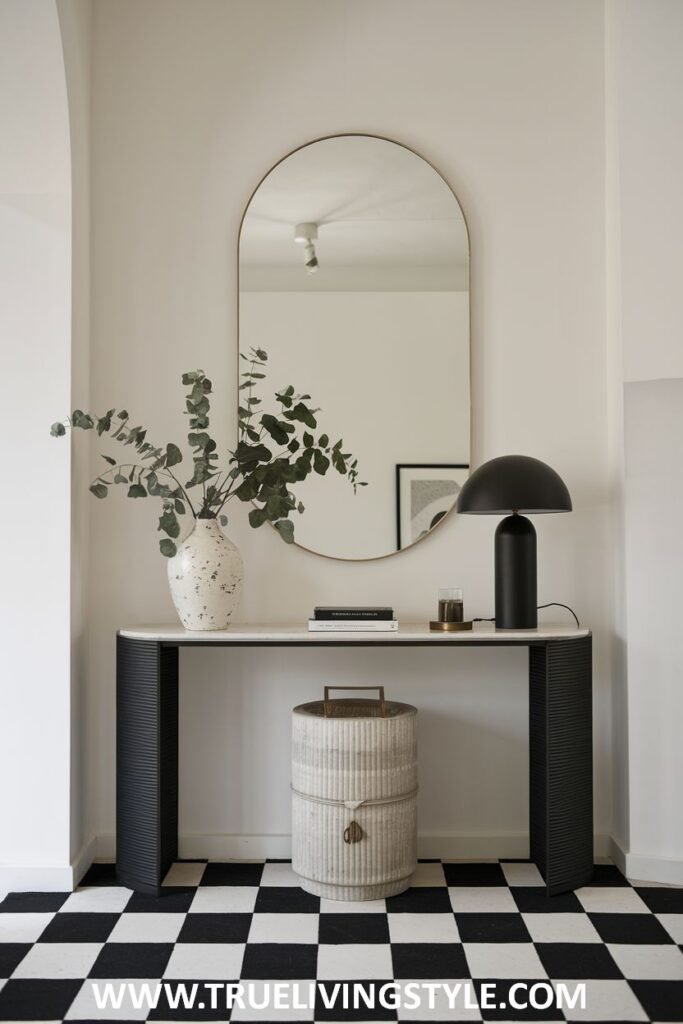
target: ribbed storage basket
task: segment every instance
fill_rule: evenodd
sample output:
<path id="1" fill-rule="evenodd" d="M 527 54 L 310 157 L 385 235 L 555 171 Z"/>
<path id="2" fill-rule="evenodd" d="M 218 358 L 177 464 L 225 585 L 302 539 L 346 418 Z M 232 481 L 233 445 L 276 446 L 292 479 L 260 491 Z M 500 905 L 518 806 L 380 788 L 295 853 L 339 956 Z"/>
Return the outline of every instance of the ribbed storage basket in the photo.
<path id="1" fill-rule="evenodd" d="M 292 715 L 292 864 L 306 892 L 336 900 L 368 900 L 382 898 L 405 891 L 416 868 L 417 798 L 417 778 L 416 707 L 386 700 L 381 687 L 379 702 L 356 697 L 330 700 L 327 686 L 324 699 L 294 707 Z M 342 687 L 334 689 L 368 690 L 378 687 Z"/>

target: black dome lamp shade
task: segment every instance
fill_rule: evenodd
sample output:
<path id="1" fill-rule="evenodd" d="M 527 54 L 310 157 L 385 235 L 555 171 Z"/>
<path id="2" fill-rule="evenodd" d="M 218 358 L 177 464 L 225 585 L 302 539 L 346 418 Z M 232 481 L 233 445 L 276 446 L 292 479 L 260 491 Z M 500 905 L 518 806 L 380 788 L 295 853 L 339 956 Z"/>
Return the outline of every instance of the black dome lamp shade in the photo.
<path id="1" fill-rule="evenodd" d="M 524 513 L 534 514 L 572 511 L 572 504 L 568 489 L 556 471 L 538 459 L 520 455 L 509 455 L 493 459 L 480 466 L 463 485 L 457 501 L 457 512 L 465 514 L 510 514 L 498 524 L 495 535 L 495 626 L 501 629 L 528 629 L 537 627 L 537 581 L 536 530 Z"/>

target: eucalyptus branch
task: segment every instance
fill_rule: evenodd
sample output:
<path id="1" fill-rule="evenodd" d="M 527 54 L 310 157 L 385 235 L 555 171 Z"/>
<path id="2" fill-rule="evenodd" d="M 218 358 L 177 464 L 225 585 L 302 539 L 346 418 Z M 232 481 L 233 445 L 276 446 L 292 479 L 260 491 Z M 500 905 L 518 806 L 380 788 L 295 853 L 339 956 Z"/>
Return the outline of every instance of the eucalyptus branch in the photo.
<path id="1" fill-rule="evenodd" d="M 177 485 L 181 492 L 187 502 L 191 512 L 194 518 L 197 518 L 195 511 L 190 498 L 186 490 L 182 485 L 174 474 L 169 470 L 167 470 L 168 475 L 172 478 Z"/>
<path id="2" fill-rule="evenodd" d="M 234 486 L 236 478 L 233 477 L 228 484 L 225 493 L 221 495 L 222 500 L 218 506 L 216 514 L 218 515 L 222 510 L 227 501 L 234 495 Z"/>
<path id="3" fill-rule="evenodd" d="M 91 430 L 134 448 L 140 462 L 120 463 L 107 454 L 101 455 L 110 466 L 89 485 L 92 493 L 100 499 L 107 498 L 110 486 L 128 482 L 128 497 L 157 497 L 163 502 L 158 528 L 165 535 L 159 546 L 163 555 L 174 556 L 181 526 L 177 517 L 186 514 L 186 505 L 194 519 L 216 519 L 228 523 L 222 509 L 234 498 L 253 504 L 248 519 L 254 529 L 269 521 L 288 544 L 294 540 L 293 512 L 303 513 L 304 507 L 291 490 L 313 472 L 324 477 L 331 466 L 347 478 L 354 488 L 367 485 L 358 480 L 357 460 L 344 451 L 341 439 L 333 445 L 325 433 L 315 437 L 318 409 L 310 407 L 310 394 L 296 394 L 292 384 L 274 394 L 278 410 L 267 414 L 254 390 L 266 377 L 267 352 L 255 347 L 249 355 L 240 354 L 250 368 L 241 375 L 238 394 L 247 393 L 246 404 L 238 403 L 238 446 L 228 454 L 228 467 L 220 471 L 217 444 L 209 434 L 211 382 L 201 369 L 182 374 L 182 383 L 190 388 L 184 401 L 189 420 L 188 443 L 191 450 L 192 475 L 184 485 L 173 471 L 184 459 L 178 446 L 169 442 L 163 449 L 146 440 L 147 430 L 141 426 L 131 427 L 128 411 L 111 409 L 99 417 L 77 409 L 64 421 L 52 424 L 52 436 L 65 436 L 67 428 Z M 188 491 L 201 485 L 201 500 L 194 505 Z M 170 479 L 176 487 L 170 487 L 163 479 Z M 278 446 L 274 455 L 271 443 Z"/>

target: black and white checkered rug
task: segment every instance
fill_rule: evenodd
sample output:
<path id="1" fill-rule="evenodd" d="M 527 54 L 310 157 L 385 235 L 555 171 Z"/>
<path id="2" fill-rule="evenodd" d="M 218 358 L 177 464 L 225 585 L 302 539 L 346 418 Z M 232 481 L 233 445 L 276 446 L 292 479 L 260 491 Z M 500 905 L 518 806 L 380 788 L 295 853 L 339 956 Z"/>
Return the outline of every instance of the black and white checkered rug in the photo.
<path id="1" fill-rule="evenodd" d="M 634 1021 L 683 1022 L 683 888 L 628 883 L 613 865 L 597 865 L 593 882 L 575 893 L 547 899 L 538 870 L 530 862 L 421 862 L 410 891 L 387 900 L 349 904 L 318 899 L 303 892 L 288 862 L 184 862 L 175 863 L 165 882 L 167 891 L 159 899 L 135 893 L 116 884 L 113 865 L 94 864 L 75 893 L 10 893 L 0 905 L 0 1021 L 179 1020 L 331 1021 L 336 1020 Z M 585 1008 L 512 1008 L 525 1001 L 519 982 L 553 991 L 585 982 Z M 288 994 L 280 1009 L 259 996 L 228 1009 L 221 983 L 238 983 L 262 994 L 267 983 L 287 982 L 283 989 L 300 991 L 293 1001 Z M 420 1006 L 365 1004 L 392 979 L 400 993 L 413 981 L 419 990 Z M 125 993 L 119 1008 L 96 1006 L 108 982 Z M 360 983 L 345 987 L 370 994 L 356 1006 L 343 1000 L 344 982 Z M 133 1005 L 144 981 L 157 1005 Z M 195 1003 L 172 1008 L 182 984 Z M 440 987 L 429 984 L 445 980 L 451 987 L 451 997 Z M 461 995 L 453 996 L 455 979 L 463 981 Z"/>

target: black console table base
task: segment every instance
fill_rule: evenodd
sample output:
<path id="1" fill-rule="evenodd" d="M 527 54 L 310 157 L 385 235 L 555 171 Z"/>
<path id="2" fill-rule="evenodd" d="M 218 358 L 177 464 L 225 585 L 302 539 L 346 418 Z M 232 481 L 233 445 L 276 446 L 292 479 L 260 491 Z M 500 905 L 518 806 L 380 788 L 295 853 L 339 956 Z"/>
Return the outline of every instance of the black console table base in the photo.
<path id="1" fill-rule="evenodd" d="M 117 638 L 117 878 L 124 885 L 140 892 L 158 895 L 167 870 L 177 858 L 178 830 L 178 654 L 180 646 L 284 646 L 311 647 L 340 646 L 372 647 L 421 646 L 524 646 L 529 647 L 530 855 L 545 878 L 548 895 L 565 893 L 589 882 L 593 867 L 592 707 L 592 637 L 587 631 L 559 631 L 555 634 L 477 632 L 464 639 L 462 634 L 423 635 L 418 629 L 380 639 L 341 634 L 315 639 L 290 631 L 279 635 L 262 628 L 262 633 L 206 635 L 150 628 L 120 632 Z"/>

